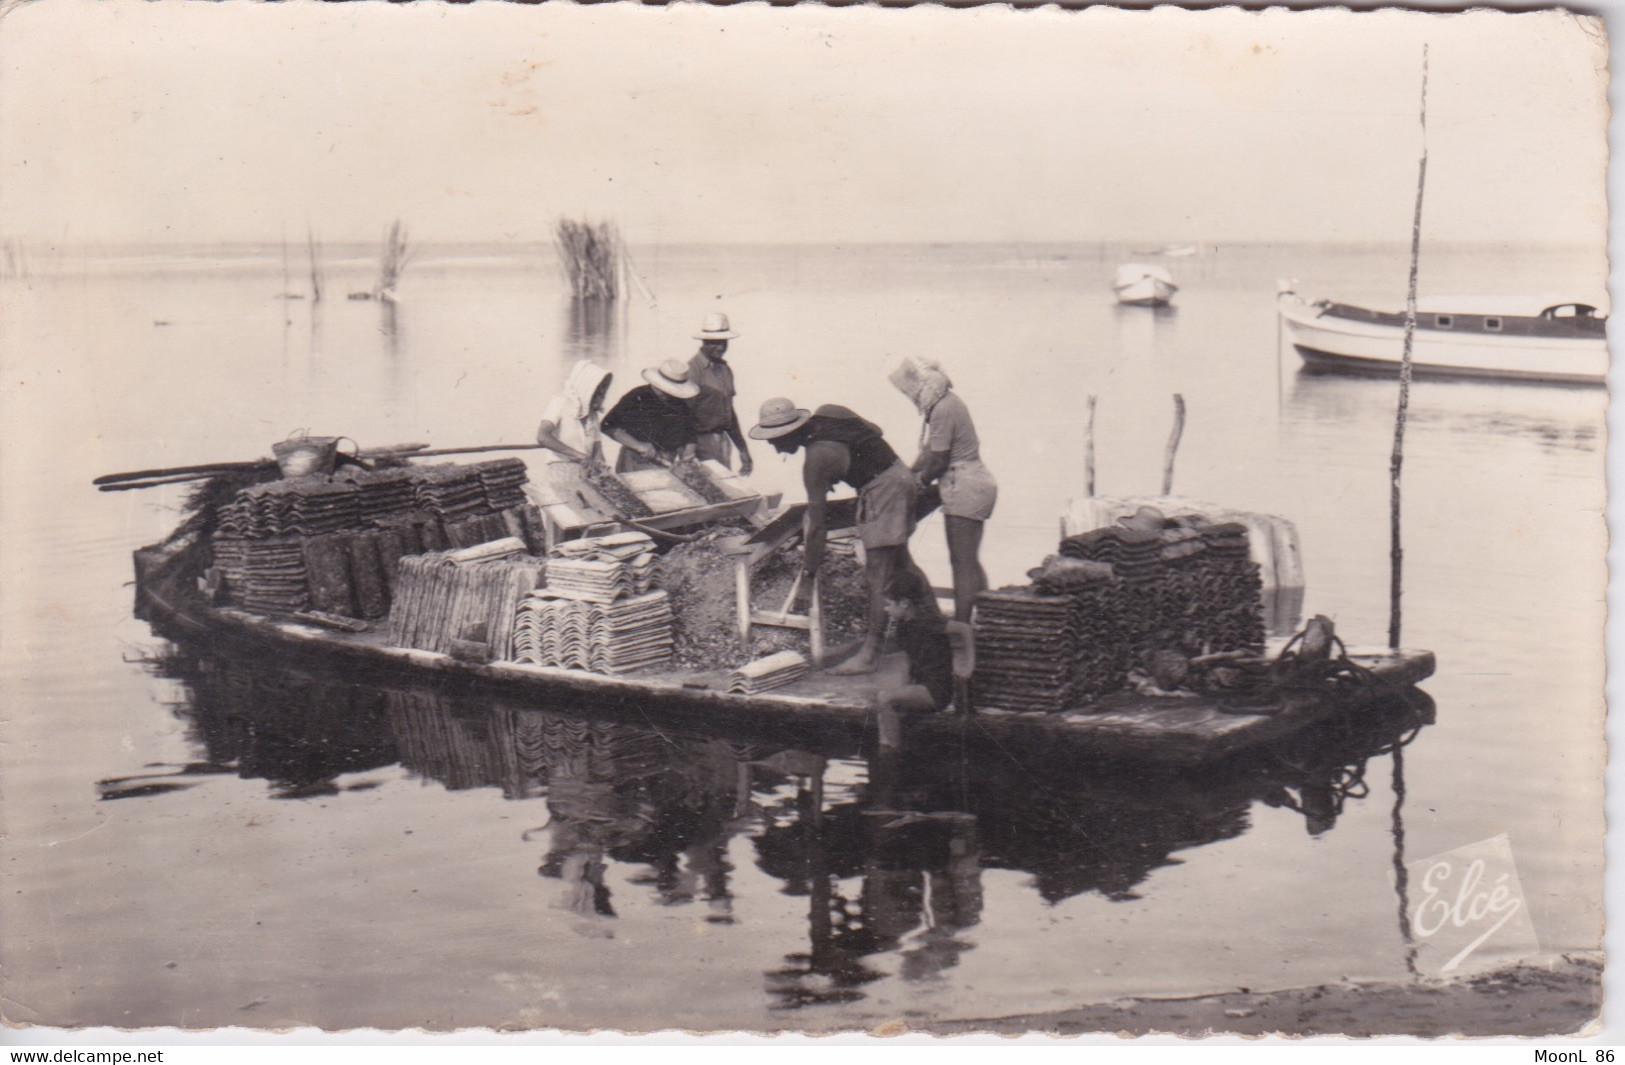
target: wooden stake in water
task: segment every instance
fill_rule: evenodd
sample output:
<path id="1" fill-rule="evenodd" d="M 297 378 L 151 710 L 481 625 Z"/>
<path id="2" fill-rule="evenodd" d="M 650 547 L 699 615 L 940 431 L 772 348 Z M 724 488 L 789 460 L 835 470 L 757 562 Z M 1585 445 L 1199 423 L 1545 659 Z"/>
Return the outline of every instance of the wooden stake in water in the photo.
<path id="1" fill-rule="evenodd" d="M 1092 498 L 1095 494 L 1095 416 L 1097 395 L 1090 395 L 1087 399 L 1087 411 L 1085 453 L 1085 479 L 1086 496 Z"/>
<path id="2" fill-rule="evenodd" d="M 1402 567 L 1403 555 L 1401 537 L 1401 474 L 1403 462 L 1403 446 L 1412 373 L 1412 350 L 1417 314 L 1417 295 L 1422 212 L 1427 164 L 1426 132 L 1427 48 L 1424 44 L 1422 71 L 1420 116 L 1422 144 L 1413 221 L 1405 324 L 1400 371 L 1400 384 L 1390 469 L 1391 485 L 1391 570 L 1389 640 L 1390 647 L 1396 649 L 1400 646 L 1401 630 Z"/>
<path id="3" fill-rule="evenodd" d="M 1182 394 L 1177 393 L 1173 396 L 1175 413 L 1174 423 L 1165 453 L 1164 473 L 1162 485 L 1162 497 L 1172 496 L 1173 475 L 1175 459 L 1182 435 L 1185 419 L 1185 404 Z"/>

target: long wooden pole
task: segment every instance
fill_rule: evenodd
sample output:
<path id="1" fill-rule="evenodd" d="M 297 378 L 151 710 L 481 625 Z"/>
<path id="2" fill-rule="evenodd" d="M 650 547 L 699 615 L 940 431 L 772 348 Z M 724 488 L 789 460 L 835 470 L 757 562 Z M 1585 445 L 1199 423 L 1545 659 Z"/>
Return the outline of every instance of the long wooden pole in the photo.
<path id="1" fill-rule="evenodd" d="M 1162 487 L 1162 497 L 1172 496 L 1174 465 L 1184 426 L 1186 409 L 1182 394 L 1175 393 L 1173 398 L 1175 413 L 1174 423 L 1166 449 Z"/>
<path id="2" fill-rule="evenodd" d="M 1403 462 L 1403 447 L 1412 374 L 1412 350 L 1417 314 L 1417 296 L 1421 226 L 1427 164 L 1426 123 L 1427 78 L 1428 74 L 1427 48 L 1424 44 L 1422 68 L 1420 118 L 1422 145 L 1413 220 L 1405 323 L 1400 371 L 1400 383 L 1390 468 L 1390 511 L 1391 562 L 1389 644 L 1394 650 L 1400 647 L 1403 555 L 1401 536 L 1401 477 Z"/>
<path id="3" fill-rule="evenodd" d="M 1087 412 L 1085 454 L 1085 480 L 1086 496 L 1093 498 L 1095 493 L 1095 419 L 1097 396 L 1092 394 L 1087 397 Z"/>
<path id="4" fill-rule="evenodd" d="M 197 479 L 221 473 L 269 468 L 277 464 L 273 458 L 246 461 L 213 463 L 190 466 L 132 471 L 105 475 L 95 478 L 92 483 L 98 486 L 131 481 L 188 474 L 196 475 Z M 416 458 L 498 451 L 534 450 L 544 446 L 536 443 L 512 444 L 494 444 L 435 449 L 427 449 L 425 444 L 409 443 L 362 449 L 358 453 L 359 457 L 372 458 L 395 455 L 403 455 Z"/>

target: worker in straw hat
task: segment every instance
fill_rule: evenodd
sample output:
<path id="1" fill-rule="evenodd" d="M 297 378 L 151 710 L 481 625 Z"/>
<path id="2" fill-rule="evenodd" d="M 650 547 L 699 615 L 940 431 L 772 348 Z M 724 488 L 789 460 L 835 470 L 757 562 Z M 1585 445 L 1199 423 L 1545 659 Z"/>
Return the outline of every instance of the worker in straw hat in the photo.
<path id="1" fill-rule="evenodd" d="M 908 553 L 908 540 L 914 529 L 917 480 L 884 439 L 879 428 L 845 407 L 827 404 L 810 413 L 785 398 L 773 398 L 762 404 L 758 424 L 749 431 L 751 438 L 767 441 L 779 452 L 787 455 L 805 449 L 803 480 L 807 496 L 804 573 L 815 577 L 824 557 L 828 495 L 837 483 L 844 482 L 858 491 L 857 532 L 865 550 L 865 579 L 869 594 L 866 631 L 862 645 L 854 655 L 831 670 L 838 674 L 872 673 L 878 665 L 886 630 L 886 588 L 895 573 L 912 570 L 925 580 Z M 806 580 L 800 593 L 805 595 L 812 582 Z"/>
<path id="2" fill-rule="evenodd" d="M 694 402 L 697 427 L 697 458 L 714 459 L 732 469 L 732 450 L 737 447 L 740 457 L 739 473 L 749 476 L 753 471 L 753 463 L 735 408 L 736 390 L 732 366 L 726 361 L 728 342 L 739 335 L 731 329 L 727 314 L 712 312 L 705 316 L 700 331 L 693 336 L 702 343 L 699 350 L 688 362 L 689 379 L 702 390 Z"/>
<path id="3" fill-rule="evenodd" d="M 615 467 L 618 473 L 670 465 L 678 459 L 693 457 L 696 445 L 695 419 L 691 403 L 701 390 L 689 379 L 688 367 L 680 360 L 671 359 L 641 371 L 645 384 L 628 391 L 603 419 L 601 425 L 603 433 L 623 445 Z"/>

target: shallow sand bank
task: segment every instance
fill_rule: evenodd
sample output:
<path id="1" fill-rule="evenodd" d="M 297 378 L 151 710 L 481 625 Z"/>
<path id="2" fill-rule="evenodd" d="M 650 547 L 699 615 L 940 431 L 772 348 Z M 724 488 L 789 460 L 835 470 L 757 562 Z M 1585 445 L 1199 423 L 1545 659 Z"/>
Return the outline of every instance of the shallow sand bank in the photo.
<path id="1" fill-rule="evenodd" d="M 1229 992 L 1183 998 L 1124 999 L 1049 1012 L 992 1019 L 935 1023 L 924 1029 L 943 1036 L 973 1033 L 1074 1035 L 1112 1033 L 1122 1034 L 1351 1036 L 1546 1036 L 1579 1034 L 1599 1019 L 1602 1001 L 1602 955 L 1589 953 L 1567 955 L 1452 981 L 1424 980 L 1412 983 L 1346 983 L 1268 992 Z"/>

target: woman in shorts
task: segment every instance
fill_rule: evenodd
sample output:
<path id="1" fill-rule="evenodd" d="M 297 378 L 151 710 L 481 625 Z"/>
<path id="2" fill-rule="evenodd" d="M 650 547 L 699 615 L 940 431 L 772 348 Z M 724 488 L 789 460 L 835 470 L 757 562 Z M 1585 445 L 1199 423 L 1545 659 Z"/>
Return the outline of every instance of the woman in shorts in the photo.
<path id="1" fill-rule="evenodd" d="M 997 499 L 997 483 L 979 456 L 979 440 L 968 407 L 952 388 L 952 382 L 936 361 L 910 356 L 890 376 L 890 381 L 914 403 L 924 419 L 920 453 L 912 468 L 922 487 L 936 483 L 940 492 L 953 578 L 956 620 L 969 623 L 977 596 L 987 588 L 987 577 L 978 557 L 985 523 L 992 513 Z"/>

